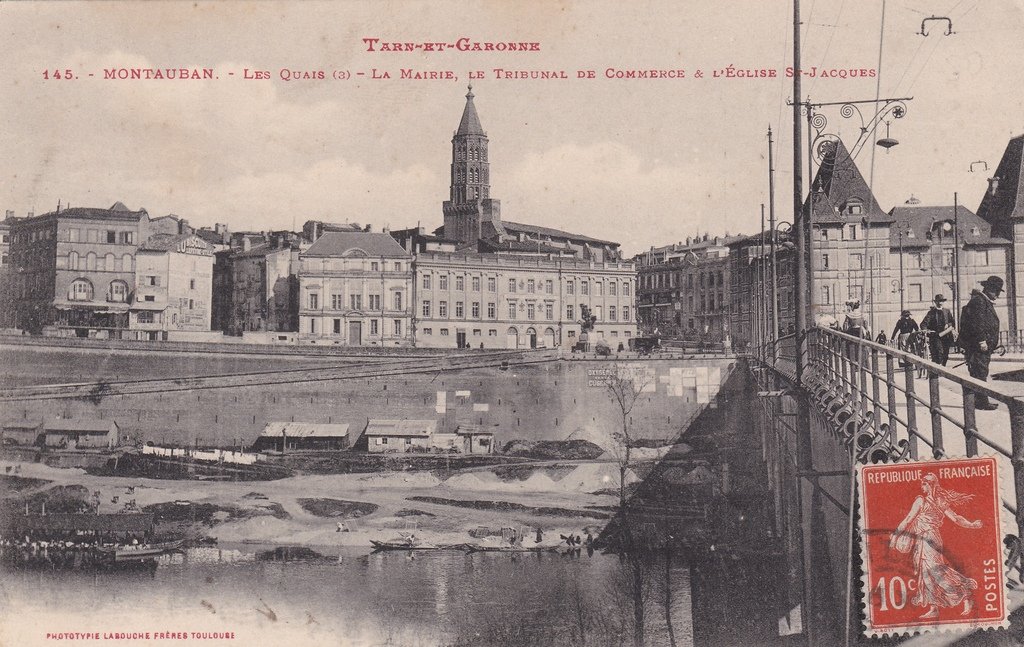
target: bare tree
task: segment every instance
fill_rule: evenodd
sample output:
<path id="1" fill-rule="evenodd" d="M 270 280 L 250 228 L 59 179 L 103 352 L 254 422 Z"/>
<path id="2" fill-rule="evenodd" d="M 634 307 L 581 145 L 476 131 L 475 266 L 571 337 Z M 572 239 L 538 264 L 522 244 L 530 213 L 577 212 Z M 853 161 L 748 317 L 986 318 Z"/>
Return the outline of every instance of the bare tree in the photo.
<path id="1" fill-rule="evenodd" d="M 632 451 L 637 440 L 633 430 L 632 414 L 643 393 L 653 384 L 653 373 L 640 367 L 636 370 L 613 363 L 608 375 L 604 376 L 606 391 L 613 403 L 617 406 L 621 424 L 612 434 L 611 452 L 615 456 L 619 470 L 619 489 L 620 549 L 629 568 L 631 579 L 631 596 L 633 600 L 634 642 L 635 647 L 642 647 L 644 643 L 645 626 L 644 622 L 644 566 L 640 543 L 634 529 L 630 513 L 626 491 L 626 478 L 632 464 Z"/>

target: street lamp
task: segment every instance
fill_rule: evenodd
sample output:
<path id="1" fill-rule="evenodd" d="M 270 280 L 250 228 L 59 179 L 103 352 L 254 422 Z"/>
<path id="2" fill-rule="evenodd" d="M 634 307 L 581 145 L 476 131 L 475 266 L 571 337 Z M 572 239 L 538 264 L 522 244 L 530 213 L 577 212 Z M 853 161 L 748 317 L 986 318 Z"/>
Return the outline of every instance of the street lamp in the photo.
<path id="1" fill-rule="evenodd" d="M 903 240 L 904 232 L 909 230 L 909 220 L 903 220 L 896 223 L 898 235 L 898 254 L 899 270 L 898 289 L 900 297 L 900 308 L 901 314 L 905 307 L 904 268 L 903 245 Z M 893 286 L 896 287 L 896 280 L 892 280 Z"/>

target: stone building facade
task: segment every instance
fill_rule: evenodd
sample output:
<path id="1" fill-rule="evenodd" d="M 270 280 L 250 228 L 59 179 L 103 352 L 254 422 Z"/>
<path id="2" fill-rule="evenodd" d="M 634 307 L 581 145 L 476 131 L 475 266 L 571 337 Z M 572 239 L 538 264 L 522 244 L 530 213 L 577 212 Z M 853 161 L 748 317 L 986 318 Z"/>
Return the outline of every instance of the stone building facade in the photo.
<path id="1" fill-rule="evenodd" d="M 413 277 L 412 255 L 405 250 L 387 233 L 331 231 L 324 233 L 301 255 L 299 275 L 299 342 L 356 346 L 406 346 L 412 344 L 413 335 L 411 298 Z"/>
<path id="2" fill-rule="evenodd" d="M 209 333 L 211 329 L 213 246 L 195 234 L 172 235 L 168 234 L 157 234 L 146 241 L 137 252 L 134 293 L 129 312 L 129 327 L 137 331 L 136 338 L 149 340 L 184 339 L 195 333 Z"/>
<path id="3" fill-rule="evenodd" d="M 667 246 L 651 249 L 634 257 L 637 273 L 637 307 L 640 325 L 648 335 L 657 330 L 660 335 L 671 338 L 702 339 L 710 341 L 723 341 L 729 336 L 730 318 L 730 277 L 729 244 L 738 240 L 740 236 L 710 237 L 704 236 Z"/>

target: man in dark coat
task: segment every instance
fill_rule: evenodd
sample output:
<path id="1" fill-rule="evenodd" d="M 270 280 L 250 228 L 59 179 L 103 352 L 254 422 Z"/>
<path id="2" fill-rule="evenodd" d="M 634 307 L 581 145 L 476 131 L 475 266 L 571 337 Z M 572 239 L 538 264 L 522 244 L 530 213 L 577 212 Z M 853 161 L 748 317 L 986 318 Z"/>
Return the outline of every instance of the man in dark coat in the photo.
<path id="1" fill-rule="evenodd" d="M 921 322 L 921 329 L 929 331 L 928 338 L 929 348 L 932 361 L 943 366 L 947 364 L 950 349 L 954 341 L 955 329 L 954 320 L 951 311 L 942 305 L 947 299 L 941 294 L 935 294 L 934 304 Z"/>
<path id="2" fill-rule="evenodd" d="M 897 341 L 899 350 L 907 350 L 910 335 L 918 331 L 919 327 L 917 323 L 913 318 L 910 310 L 902 310 L 900 319 L 897 322 L 893 330 L 892 339 Z"/>
<path id="3" fill-rule="evenodd" d="M 973 290 L 971 299 L 963 309 L 961 315 L 960 344 L 964 351 L 969 373 L 972 377 L 982 380 L 987 380 L 991 355 L 998 345 L 999 331 L 999 319 L 993 304 L 1003 290 L 1004 280 L 997 276 L 991 276 L 981 283 L 982 291 Z M 997 409 L 998 405 L 989 401 L 987 395 L 977 394 L 975 400 L 975 408 L 985 410 Z"/>

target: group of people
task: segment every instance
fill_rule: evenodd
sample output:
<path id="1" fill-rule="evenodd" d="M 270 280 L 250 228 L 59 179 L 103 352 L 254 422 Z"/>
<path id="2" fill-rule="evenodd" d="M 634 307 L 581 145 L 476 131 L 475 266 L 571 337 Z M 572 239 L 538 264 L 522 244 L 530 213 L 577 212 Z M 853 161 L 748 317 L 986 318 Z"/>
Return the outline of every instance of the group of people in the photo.
<path id="1" fill-rule="evenodd" d="M 947 299 L 943 294 L 936 294 L 931 307 L 919 324 L 908 309 L 903 311 L 893 330 L 891 338 L 901 350 L 913 350 L 913 339 L 926 335 L 930 359 L 935 363 L 943 366 L 947 364 L 951 348 L 957 343 L 963 351 L 969 373 L 972 377 L 985 381 L 988 377 L 991 355 L 999 346 L 999 320 L 994 304 L 1003 291 L 1004 280 L 997 276 L 990 276 L 980 283 L 981 289 L 973 289 L 970 301 L 962 308 L 959 329 L 957 329 L 953 314 L 944 304 Z M 872 339 L 872 332 L 857 300 L 847 301 L 847 313 L 841 327 L 843 332 L 859 338 Z M 989 401 L 987 395 L 977 394 L 974 407 L 985 410 L 995 409 L 998 405 Z M 840 328 L 838 321 L 830 317 L 819 324 Z M 882 331 L 876 340 L 882 343 L 888 342 Z"/>

